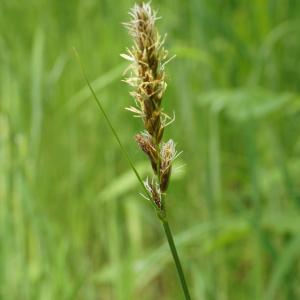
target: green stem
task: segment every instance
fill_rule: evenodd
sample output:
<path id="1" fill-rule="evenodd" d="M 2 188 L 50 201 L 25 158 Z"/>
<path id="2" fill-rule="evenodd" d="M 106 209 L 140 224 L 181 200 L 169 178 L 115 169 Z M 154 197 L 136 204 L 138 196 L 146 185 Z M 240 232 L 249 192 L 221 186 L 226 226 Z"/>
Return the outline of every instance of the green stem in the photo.
<path id="1" fill-rule="evenodd" d="M 109 118 L 100 101 L 97 96 L 95 91 L 91 85 L 90 81 L 88 79 L 84 66 L 81 61 L 80 57 L 76 49 L 74 47 L 73 49 L 74 53 L 79 65 L 80 66 L 83 77 L 97 105 L 104 117 L 106 122 L 108 125 L 115 138 L 128 162 L 131 167 L 137 178 L 144 190 L 146 194 L 150 196 L 150 195 L 145 186 L 142 179 L 141 178 L 134 165 L 132 160 L 120 139 Z"/>
<path id="2" fill-rule="evenodd" d="M 173 238 L 169 225 L 167 221 L 162 221 L 165 232 L 169 245 L 171 251 L 173 256 L 174 261 L 176 266 L 180 281 L 185 297 L 186 300 L 191 300 L 190 294 L 188 289 L 186 281 L 181 264 L 177 251 Z"/>

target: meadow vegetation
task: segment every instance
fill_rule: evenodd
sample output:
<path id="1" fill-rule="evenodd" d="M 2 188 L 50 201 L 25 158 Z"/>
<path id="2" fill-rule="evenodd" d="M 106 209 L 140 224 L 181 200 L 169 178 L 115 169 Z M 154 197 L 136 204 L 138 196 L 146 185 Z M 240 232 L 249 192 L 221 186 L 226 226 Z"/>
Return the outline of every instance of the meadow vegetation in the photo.
<path id="1" fill-rule="evenodd" d="M 121 81 L 126 64 L 119 54 L 131 43 L 121 23 L 128 20 L 127 12 L 135 2 L 130 0 L 26 0 L 0 0 L 0 300 L 96 299 L 103 300 L 162 299 L 166 300 L 183 299 L 175 268 L 161 226 L 151 205 L 139 195 L 141 188 L 97 108 L 81 75 L 71 48 L 76 47 L 87 70 L 88 76 L 115 128 L 143 178 L 151 171 L 147 160 L 134 141 L 134 136 L 141 128 L 140 122 L 123 109 L 133 104 L 128 89 Z M 174 170 L 168 192 L 168 217 L 185 271 L 193 299 L 222 300 L 292 300 L 300 299 L 300 70 L 300 2 L 296 0 L 164 0 L 151 2 L 163 18 L 158 23 L 159 31 L 168 33 L 166 48 L 177 57 L 168 64 L 167 77 L 168 86 L 164 99 L 164 109 L 170 115 L 176 114 L 176 120 L 165 133 L 165 139 L 173 138 L 183 153 L 175 162 Z"/>

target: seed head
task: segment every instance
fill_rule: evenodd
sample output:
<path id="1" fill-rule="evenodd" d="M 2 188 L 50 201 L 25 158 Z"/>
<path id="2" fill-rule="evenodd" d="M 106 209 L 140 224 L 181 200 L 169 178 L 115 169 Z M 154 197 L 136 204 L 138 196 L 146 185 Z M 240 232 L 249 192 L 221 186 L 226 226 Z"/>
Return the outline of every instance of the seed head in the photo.
<path id="1" fill-rule="evenodd" d="M 126 72 L 130 74 L 125 80 L 133 89 L 130 94 L 132 95 L 135 101 L 135 105 L 126 109 L 142 119 L 144 125 L 145 131 L 136 135 L 135 138 L 141 150 L 147 155 L 149 159 L 156 178 L 151 181 L 147 179 L 144 183 L 149 195 L 150 200 L 154 203 L 159 212 L 158 215 L 161 219 L 165 218 L 165 195 L 170 179 L 172 164 L 177 155 L 175 148 L 175 143 L 171 140 L 165 143 L 162 142 L 165 127 L 174 121 L 175 117 L 171 118 L 163 112 L 161 107 L 163 95 L 167 85 L 165 81 L 165 74 L 164 67 L 171 60 L 167 58 L 168 54 L 164 47 L 165 38 L 161 38 L 156 28 L 157 14 L 151 7 L 149 3 L 137 4 L 131 9 L 129 14 L 131 18 L 130 22 L 124 24 L 133 39 L 133 46 L 126 51 L 128 53 L 120 55 L 131 63 Z"/>

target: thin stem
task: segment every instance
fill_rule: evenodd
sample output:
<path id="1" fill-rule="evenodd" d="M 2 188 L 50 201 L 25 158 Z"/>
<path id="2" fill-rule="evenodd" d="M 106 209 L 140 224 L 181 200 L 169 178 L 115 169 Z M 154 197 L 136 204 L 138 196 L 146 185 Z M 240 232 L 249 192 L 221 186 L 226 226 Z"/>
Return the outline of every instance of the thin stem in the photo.
<path id="1" fill-rule="evenodd" d="M 173 238 L 169 225 L 167 221 L 162 221 L 164 229 L 169 245 L 170 249 L 172 253 L 173 257 L 176 267 L 179 277 L 180 281 L 185 297 L 186 300 L 191 300 L 190 294 L 188 289 L 186 281 L 181 264 L 177 251 Z"/>

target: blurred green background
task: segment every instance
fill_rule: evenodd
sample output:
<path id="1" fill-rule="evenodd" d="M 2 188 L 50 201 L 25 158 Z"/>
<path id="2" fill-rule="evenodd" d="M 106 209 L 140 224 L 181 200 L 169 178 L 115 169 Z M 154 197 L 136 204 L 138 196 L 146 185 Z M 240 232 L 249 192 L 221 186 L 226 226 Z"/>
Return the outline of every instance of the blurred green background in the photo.
<path id="1" fill-rule="evenodd" d="M 46 299 L 124 300 L 141 299 L 183 299 L 176 272 L 162 229 L 151 206 L 139 194 L 141 189 L 86 87 L 71 49 L 76 46 L 95 89 L 121 138 L 143 176 L 147 177 L 148 161 L 134 143 L 134 134 L 142 129 L 142 124 L 123 108 L 133 103 L 127 86 L 121 82 L 123 70 L 128 66 L 119 55 L 132 43 L 121 23 L 129 19 L 127 12 L 134 2 L 130 0 L 26 0 L 0 0 L 0 299 Z M 191 291 L 193 299 L 239 300 L 244 299 L 300 299 L 300 121 L 300 0 L 153 0 L 153 6 L 163 18 L 157 23 L 161 32 L 168 33 L 167 48 L 178 57 L 167 66 L 168 86 L 164 101 L 165 112 L 176 114 L 176 120 L 166 131 L 166 138 L 173 138 L 183 152 L 176 164 L 182 168 L 174 172 L 168 199 L 169 219 Z"/>

